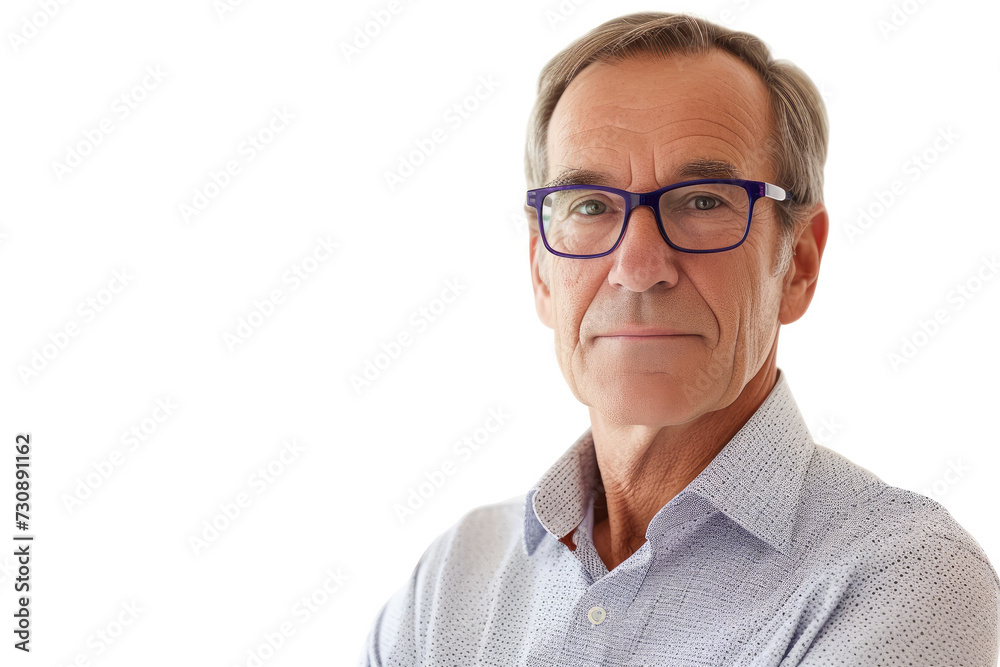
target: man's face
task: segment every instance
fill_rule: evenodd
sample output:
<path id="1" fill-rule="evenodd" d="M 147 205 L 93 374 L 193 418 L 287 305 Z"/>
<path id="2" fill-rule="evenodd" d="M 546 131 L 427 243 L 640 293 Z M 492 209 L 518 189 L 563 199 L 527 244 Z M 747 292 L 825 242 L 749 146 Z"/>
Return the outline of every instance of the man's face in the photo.
<path id="1" fill-rule="evenodd" d="M 612 423 L 657 425 L 680 424 L 731 404 L 761 367 L 776 341 L 784 278 L 772 276 L 780 239 L 774 200 L 760 199 L 755 205 L 750 232 L 744 243 L 733 250 L 703 254 L 683 253 L 668 246 L 658 232 L 652 210 L 643 206 L 632 211 L 625 237 L 614 252 L 601 258 L 572 259 L 553 256 L 541 245 L 536 228 L 531 226 L 532 275 L 540 319 L 554 330 L 557 357 L 564 377 L 578 399 Z M 632 60 L 618 64 L 594 63 L 582 70 L 566 89 L 553 112 L 548 135 L 549 181 L 572 168 L 607 173 L 610 185 L 636 192 L 652 191 L 672 183 L 704 177 L 736 177 L 775 183 L 765 148 L 772 128 L 765 85 L 754 71 L 727 53 L 714 51 L 705 56 Z M 672 329 L 687 335 L 635 337 L 609 336 L 623 327 L 635 325 Z M 709 161 L 731 163 L 739 174 L 692 171 L 688 164 Z"/>

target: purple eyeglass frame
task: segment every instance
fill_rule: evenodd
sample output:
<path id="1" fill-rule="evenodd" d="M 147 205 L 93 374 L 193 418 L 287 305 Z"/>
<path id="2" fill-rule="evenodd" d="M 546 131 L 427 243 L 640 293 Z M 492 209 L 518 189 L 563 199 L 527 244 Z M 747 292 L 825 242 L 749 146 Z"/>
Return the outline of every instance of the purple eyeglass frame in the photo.
<path id="1" fill-rule="evenodd" d="M 548 251 L 557 256 L 568 258 L 595 258 L 607 255 L 616 249 L 625 235 L 632 211 L 639 206 L 647 206 L 652 209 L 660 234 L 669 246 L 681 252 L 694 253 L 712 253 L 730 250 L 742 244 L 747 238 L 752 220 L 754 204 L 760 198 L 769 198 L 778 201 L 794 201 L 792 193 L 767 182 L 736 179 L 713 179 L 684 180 L 650 192 L 638 193 L 607 186 L 580 184 L 573 184 L 527 190 L 526 206 L 536 210 L 539 231 L 544 245 Z M 659 199 L 664 193 L 683 186 L 716 183 L 742 186 L 747 192 L 749 200 L 748 218 L 743 237 L 737 243 L 724 248 L 704 250 L 687 249 L 676 245 L 667 237 L 659 211 Z M 546 240 L 542 218 L 542 204 L 546 196 L 553 192 L 574 189 L 588 189 L 613 193 L 622 197 L 628 203 L 621 232 L 611 249 L 603 253 L 590 255 L 578 255 L 559 252 L 552 249 Z"/>

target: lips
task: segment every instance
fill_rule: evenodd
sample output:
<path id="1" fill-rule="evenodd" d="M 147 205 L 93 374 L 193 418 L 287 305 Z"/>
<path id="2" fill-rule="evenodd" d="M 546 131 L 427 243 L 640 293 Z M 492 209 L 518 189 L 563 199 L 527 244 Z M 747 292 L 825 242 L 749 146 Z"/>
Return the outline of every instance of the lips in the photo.
<path id="1" fill-rule="evenodd" d="M 694 335 L 682 330 L 669 327 L 655 326 L 630 325 L 622 327 L 618 327 L 606 333 L 599 334 L 594 337 L 614 337 L 618 336 L 639 337 L 666 336 L 673 336 Z"/>

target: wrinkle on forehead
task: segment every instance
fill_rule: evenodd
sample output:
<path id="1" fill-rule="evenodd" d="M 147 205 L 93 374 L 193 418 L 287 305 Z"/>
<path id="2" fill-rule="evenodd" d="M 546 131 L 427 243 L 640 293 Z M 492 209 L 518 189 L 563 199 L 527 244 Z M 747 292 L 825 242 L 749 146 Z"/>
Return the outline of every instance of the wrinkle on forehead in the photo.
<path id="1" fill-rule="evenodd" d="M 574 124 L 583 126 L 587 115 L 607 124 L 581 128 L 575 132 L 570 132 L 566 137 L 572 136 L 576 133 L 606 127 L 615 127 L 622 130 L 641 134 L 648 133 L 672 123 L 662 123 L 664 112 L 681 105 L 700 104 L 713 107 L 749 132 L 756 132 L 758 123 L 751 111 L 754 107 L 752 101 L 746 98 L 743 92 L 733 88 L 734 95 L 742 100 L 740 104 L 733 103 L 731 97 L 726 97 L 719 91 L 717 96 L 691 97 L 675 100 L 654 106 L 637 107 L 611 102 L 589 106 L 584 117 L 575 116 L 564 109 L 563 117 L 558 119 L 554 115 L 549 124 L 560 129 Z M 721 99 L 726 101 L 725 108 L 716 107 Z"/>
<path id="2" fill-rule="evenodd" d="M 551 117 L 547 148 L 551 175 L 552 165 L 559 164 L 574 167 L 592 166 L 599 163 L 622 173 L 643 154 L 649 154 L 656 162 L 667 161 L 680 152 L 680 161 L 690 156 L 693 145 L 713 151 L 752 174 L 747 177 L 765 180 L 760 169 L 768 169 L 766 145 L 771 125 L 771 116 L 766 86 L 757 73 L 730 54 L 715 50 L 705 55 L 621 61 L 613 64 L 598 62 L 585 67 L 570 84 L 559 101 Z M 684 86 L 682 96 L 663 102 L 663 89 L 674 83 Z M 607 84 L 609 78 L 622 84 L 613 86 Z M 670 60 L 683 60 L 683 67 Z"/>
<path id="3" fill-rule="evenodd" d="M 725 143 L 748 155 L 756 150 L 756 135 L 747 128 L 747 132 L 743 133 L 733 130 L 731 126 L 717 120 L 698 118 L 673 120 L 642 131 L 607 124 L 569 134 L 561 139 L 560 143 L 565 149 L 564 159 L 579 151 L 609 150 L 619 155 L 623 154 L 622 147 L 639 143 L 628 139 L 629 135 L 648 135 L 668 127 L 688 123 L 695 126 L 689 132 L 680 132 L 680 137 L 671 137 L 652 146 L 655 155 L 668 155 L 672 150 L 664 152 L 664 148 L 678 149 L 672 145 L 686 140 L 703 139 Z M 721 131 L 716 135 L 704 133 L 710 128 L 717 128 Z"/>
<path id="4" fill-rule="evenodd" d="M 597 110 L 608 111 L 600 116 L 601 124 L 576 129 L 561 135 L 564 141 L 589 132 L 617 132 L 640 135 L 649 134 L 682 122 L 697 121 L 712 123 L 737 134 L 730 126 L 715 120 L 703 117 L 678 119 L 663 122 L 663 109 L 671 105 L 664 105 L 651 109 L 639 109 L 607 105 L 603 107 L 596 107 Z M 747 133 L 753 134 L 758 131 L 746 118 L 742 119 L 726 110 L 720 111 Z M 560 128 L 583 124 L 575 119 L 564 120 Z M 616 117 L 609 118 L 612 108 L 620 112 Z"/>

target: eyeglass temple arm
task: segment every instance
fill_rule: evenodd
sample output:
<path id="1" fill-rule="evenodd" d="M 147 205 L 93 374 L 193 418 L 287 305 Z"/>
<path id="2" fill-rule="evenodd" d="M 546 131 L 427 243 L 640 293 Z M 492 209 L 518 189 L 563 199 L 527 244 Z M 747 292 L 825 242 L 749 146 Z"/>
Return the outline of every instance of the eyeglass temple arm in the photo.
<path id="1" fill-rule="evenodd" d="M 789 191 L 787 191 L 775 185 L 768 183 L 764 183 L 764 196 L 780 201 L 788 201 L 795 202 L 794 195 Z"/>

